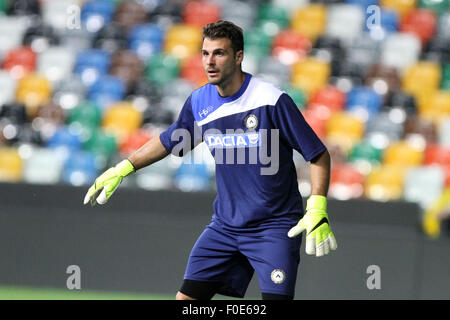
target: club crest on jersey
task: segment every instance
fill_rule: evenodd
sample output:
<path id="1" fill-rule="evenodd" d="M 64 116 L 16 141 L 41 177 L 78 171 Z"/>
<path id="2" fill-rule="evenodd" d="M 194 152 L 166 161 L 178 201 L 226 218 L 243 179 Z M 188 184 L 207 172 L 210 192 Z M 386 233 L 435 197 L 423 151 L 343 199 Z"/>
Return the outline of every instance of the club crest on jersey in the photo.
<path id="1" fill-rule="evenodd" d="M 284 282 L 286 275 L 284 271 L 280 269 L 274 269 L 271 274 L 271 280 L 276 284 L 280 284 Z"/>
<path id="2" fill-rule="evenodd" d="M 258 121 L 257 117 L 253 114 L 251 114 L 247 116 L 244 121 L 245 122 L 245 126 L 249 129 L 255 129 L 258 125 Z"/>

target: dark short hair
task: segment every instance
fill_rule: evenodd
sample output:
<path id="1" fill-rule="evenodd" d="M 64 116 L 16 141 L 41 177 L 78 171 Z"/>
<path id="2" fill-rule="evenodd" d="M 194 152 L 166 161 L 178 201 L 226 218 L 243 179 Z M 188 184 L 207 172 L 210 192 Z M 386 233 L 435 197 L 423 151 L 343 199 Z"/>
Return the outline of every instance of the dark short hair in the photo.
<path id="1" fill-rule="evenodd" d="M 233 23 L 228 21 L 222 20 L 216 21 L 218 22 L 206 24 L 203 28 L 203 39 L 208 38 L 213 40 L 221 38 L 226 38 L 230 40 L 233 49 L 235 53 L 240 50 L 244 50 L 244 40 L 242 28 L 239 27 Z"/>

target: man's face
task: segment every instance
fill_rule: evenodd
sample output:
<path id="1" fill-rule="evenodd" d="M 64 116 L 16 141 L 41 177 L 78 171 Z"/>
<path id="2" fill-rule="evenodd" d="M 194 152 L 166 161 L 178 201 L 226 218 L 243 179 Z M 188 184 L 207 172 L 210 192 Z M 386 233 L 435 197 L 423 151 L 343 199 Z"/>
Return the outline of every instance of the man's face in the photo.
<path id="1" fill-rule="evenodd" d="M 239 67 L 239 66 L 242 61 L 242 51 L 238 51 L 235 55 L 229 39 L 225 38 L 213 39 L 205 38 L 203 42 L 202 53 L 202 61 L 208 80 L 208 82 L 214 85 L 221 85 L 228 82 Z"/>

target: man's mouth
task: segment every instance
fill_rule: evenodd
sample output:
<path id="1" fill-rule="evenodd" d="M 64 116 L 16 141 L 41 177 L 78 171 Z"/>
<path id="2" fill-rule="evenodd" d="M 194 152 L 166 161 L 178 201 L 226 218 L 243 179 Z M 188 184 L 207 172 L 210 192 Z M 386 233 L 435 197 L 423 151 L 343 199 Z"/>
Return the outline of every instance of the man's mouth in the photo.
<path id="1" fill-rule="evenodd" d="M 208 70 L 207 72 L 209 76 L 216 76 L 219 72 L 220 71 L 214 70 Z"/>

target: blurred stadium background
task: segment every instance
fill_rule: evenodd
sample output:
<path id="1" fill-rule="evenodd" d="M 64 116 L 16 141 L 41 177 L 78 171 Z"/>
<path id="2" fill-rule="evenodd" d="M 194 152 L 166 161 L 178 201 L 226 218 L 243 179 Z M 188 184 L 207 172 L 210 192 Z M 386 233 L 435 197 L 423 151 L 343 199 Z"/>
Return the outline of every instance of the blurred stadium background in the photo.
<path id="1" fill-rule="evenodd" d="M 329 148 L 333 162 L 329 197 L 339 203 L 346 203 L 348 211 L 357 202 L 359 220 L 365 217 L 364 204 L 372 204 L 394 215 L 415 206 L 405 225 L 412 226 L 419 247 L 439 245 L 446 273 L 436 275 L 448 282 L 450 274 L 448 270 L 450 183 L 450 5 L 448 0 L 217 0 L 205 1 L 133 0 L 0 0 L 0 171 L 3 229 L 13 234 L 30 218 L 52 219 L 45 211 L 55 200 L 61 210 L 65 205 L 87 213 L 72 219 L 93 219 L 97 212 L 79 208 L 86 189 L 102 171 L 137 149 L 172 123 L 191 91 L 204 84 L 206 79 L 201 64 L 201 25 L 221 19 L 233 21 L 244 29 L 245 41 L 244 70 L 273 82 L 290 94 L 309 123 Z M 127 178 L 118 193 L 142 196 L 134 198 L 135 202 L 123 197 L 130 212 L 138 201 L 145 203 L 148 194 L 154 194 L 148 214 L 158 197 L 169 204 L 181 193 L 187 197 L 213 193 L 215 188 L 213 159 L 201 144 L 194 152 L 202 160 L 193 164 L 185 159 L 170 157 Z M 1 257 L 1 261 L 14 260 L 0 275 L 0 298 L 25 297 L 55 297 L 54 292 L 18 288 L 27 285 L 46 286 L 45 282 L 23 280 L 18 269 L 20 262 L 19 242 L 8 241 L 4 233 L 6 250 Z M 297 153 L 294 158 L 298 171 L 299 187 L 305 197 L 310 191 L 308 164 Z M 212 203 L 207 203 L 205 215 L 198 221 L 208 222 Z M 193 238 L 186 241 L 186 251 L 191 247 L 199 229 L 192 229 Z M 112 210 L 120 203 L 118 199 L 106 207 Z M 387 233 L 389 221 L 379 234 L 381 238 Z M 15 278 L 3 273 L 14 268 Z M 24 217 L 20 222 L 11 218 L 14 214 Z M 183 262 L 189 252 L 185 251 L 178 258 Z M 60 234 L 61 239 L 53 238 L 53 246 L 65 236 Z M 413 249 L 410 254 L 424 258 Z M 178 267 L 180 280 L 184 265 Z M 46 200 L 37 201 L 42 192 Z M 428 297 L 417 293 L 412 297 Z M 32 206 L 26 208 L 22 200 Z"/>

